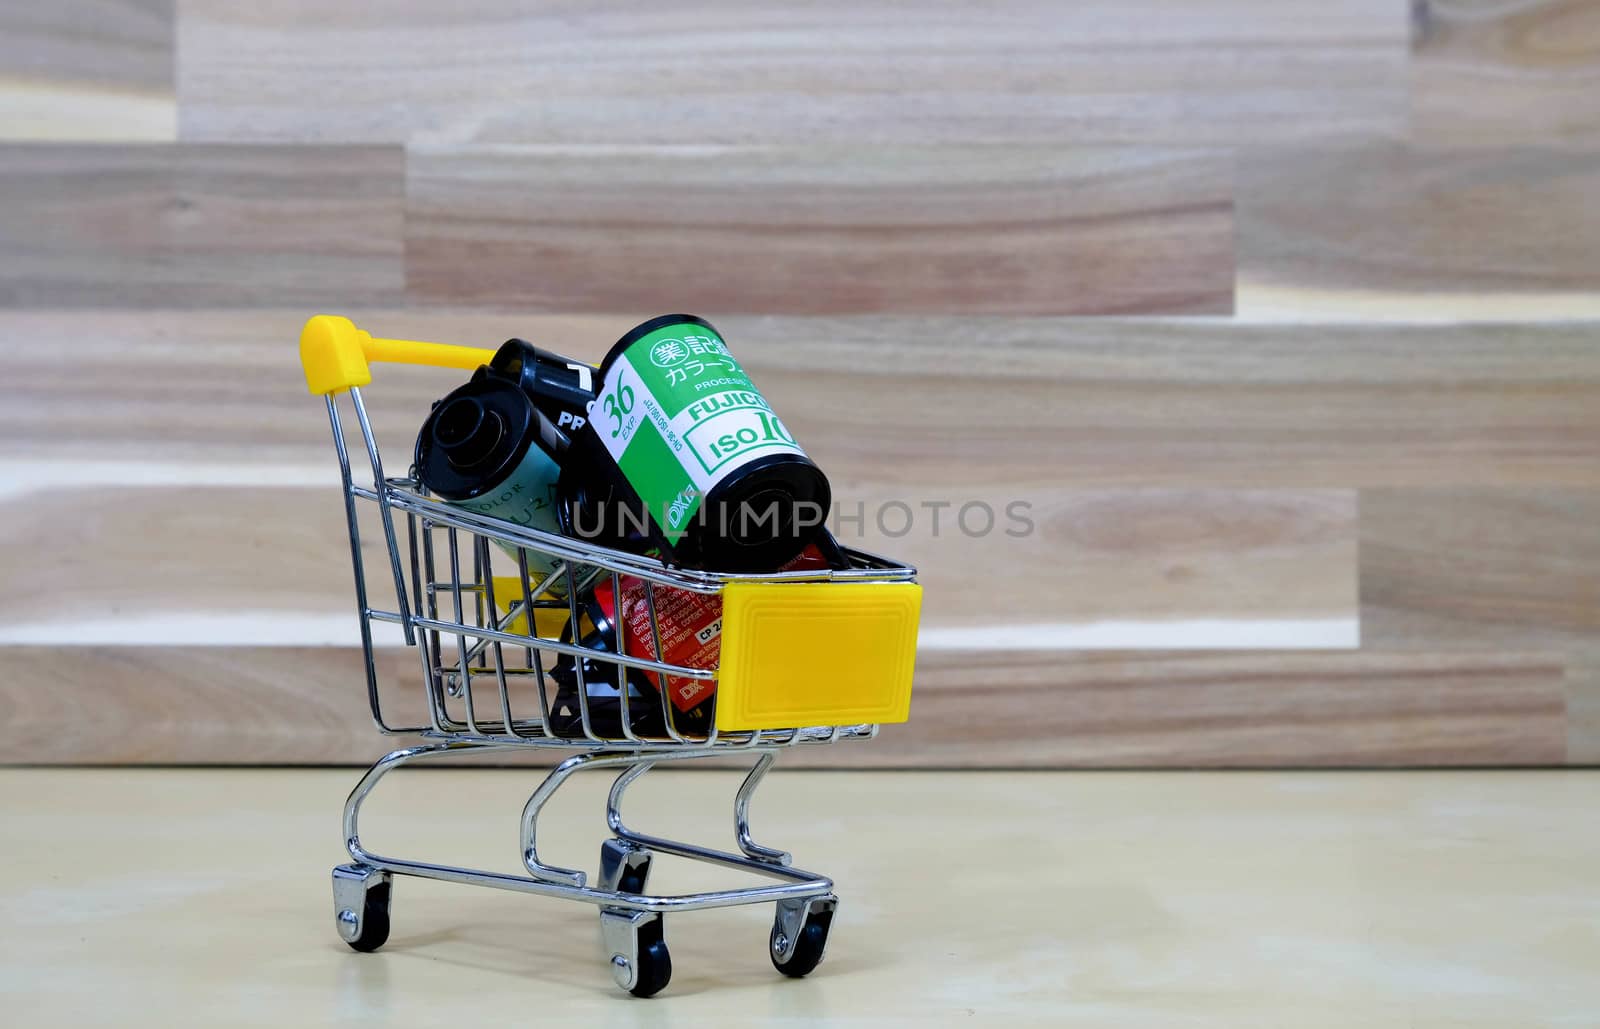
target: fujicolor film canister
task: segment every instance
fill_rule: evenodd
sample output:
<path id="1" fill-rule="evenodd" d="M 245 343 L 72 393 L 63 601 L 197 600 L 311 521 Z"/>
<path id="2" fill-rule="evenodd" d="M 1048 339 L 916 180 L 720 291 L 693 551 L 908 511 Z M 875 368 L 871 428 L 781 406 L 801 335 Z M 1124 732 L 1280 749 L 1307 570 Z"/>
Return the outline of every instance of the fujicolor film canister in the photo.
<path id="1" fill-rule="evenodd" d="M 586 426 L 578 433 L 600 444 L 591 459 L 609 463 L 627 493 L 638 499 L 658 532 L 664 556 L 683 566 L 734 572 L 775 570 L 801 552 L 817 535 L 832 500 L 827 478 L 800 446 L 709 322 L 691 315 L 675 314 L 652 319 L 631 330 L 615 344 L 599 367 L 600 385 Z"/>

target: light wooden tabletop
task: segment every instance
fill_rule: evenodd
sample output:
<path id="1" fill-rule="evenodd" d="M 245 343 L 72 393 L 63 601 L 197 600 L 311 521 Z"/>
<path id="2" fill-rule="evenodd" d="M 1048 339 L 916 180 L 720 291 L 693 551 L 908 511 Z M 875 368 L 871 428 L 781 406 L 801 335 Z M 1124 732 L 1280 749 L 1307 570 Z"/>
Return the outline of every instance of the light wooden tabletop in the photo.
<path id="1" fill-rule="evenodd" d="M 757 837 L 795 850 L 797 864 L 834 875 L 842 901 L 827 960 L 809 980 L 781 979 L 764 954 L 770 908 L 725 909 L 668 918 L 675 977 L 660 998 L 639 1002 L 614 989 L 602 961 L 591 907 L 399 878 L 389 946 L 371 956 L 351 953 L 334 932 L 327 870 L 342 858 L 338 811 L 355 771 L 15 770 L 0 772 L 0 997 L 10 1025 L 498 1025 L 502 1024 L 743 1026 L 771 1022 L 1279 1026 L 1592 1024 L 1600 1009 L 1600 837 L 1592 811 L 1600 773 L 784 773 L 779 765 L 752 812 Z M 397 855 L 516 867 L 516 816 L 538 773 L 525 771 L 402 771 L 372 799 L 363 841 Z M 637 785 L 629 810 L 641 826 L 728 846 L 733 772 L 660 772 Z M 580 776 L 551 804 L 540 856 L 585 867 L 595 862 L 606 779 Z M 718 873 L 659 860 L 652 883 L 665 889 L 712 885 Z"/>

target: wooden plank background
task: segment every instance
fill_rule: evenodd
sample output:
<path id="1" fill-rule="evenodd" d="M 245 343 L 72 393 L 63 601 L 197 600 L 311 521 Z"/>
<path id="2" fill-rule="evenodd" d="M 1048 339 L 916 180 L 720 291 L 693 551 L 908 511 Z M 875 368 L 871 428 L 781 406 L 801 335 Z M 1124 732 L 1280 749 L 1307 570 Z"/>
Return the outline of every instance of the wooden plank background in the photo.
<path id="1" fill-rule="evenodd" d="M 968 4 L 606 5 L 480 0 L 470 4 L 68 0 L 0 14 L 0 667 L 0 762 L 357 762 L 386 749 L 366 718 L 336 475 L 320 405 L 305 394 L 293 345 L 307 313 L 338 310 L 383 333 L 491 346 L 514 334 L 591 360 L 641 317 L 684 308 L 712 317 L 836 486 L 851 541 L 916 562 L 929 589 L 913 719 L 870 744 L 794 754 L 795 763 L 888 766 L 1544 765 L 1600 762 L 1600 117 L 1600 3 L 1344 0 Z M 451 374 L 383 368 L 368 401 L 392 462 Z M 385 696 L 414 701 L 415 658 L 387 647 L 379 664 Z M 977 502 L 1003 514 L 991 532 L 966 532 L 957 514 Z M 898 500 L 917 511 L 910 533 L 874 517 Z M 1004 510 L 1024 503 L 1030 531 L 1007 536 Z"/>

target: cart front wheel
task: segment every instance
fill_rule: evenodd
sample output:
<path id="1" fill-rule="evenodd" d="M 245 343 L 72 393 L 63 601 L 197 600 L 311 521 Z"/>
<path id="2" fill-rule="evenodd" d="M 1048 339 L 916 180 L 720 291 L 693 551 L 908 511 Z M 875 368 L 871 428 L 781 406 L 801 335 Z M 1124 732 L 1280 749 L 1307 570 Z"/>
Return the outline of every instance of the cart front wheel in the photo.
<path id="1" fill-rule="evenodd" d="M 670 954 L 663 937 L 663 920 L 658 918 L 648 926 L 641 929 L 640 934 L 636 980 L 629 990 L 632 995 L 643 998 L 654 996 L 669 984 L 672 973 L 672 964 Z"/>
<path id="2" fill-rule="evenodd" d="M 336 925 L 341 938 L 353 949 L 360 952 L 374 952 L 387 941 L 390 931 L 390 905 L 392 878 L 389 873 L 361 865 L 341 865 L 333 870 L 333 885 Z"/>
<path id="3" fill-rule="evenodd" d="M 769 942 L 769 953 L 775 968 L 785 976 L 800 978 L 810 974 L 823 959 L 837 899 L 832 896 L 808 901 L 780 902 Z"/>

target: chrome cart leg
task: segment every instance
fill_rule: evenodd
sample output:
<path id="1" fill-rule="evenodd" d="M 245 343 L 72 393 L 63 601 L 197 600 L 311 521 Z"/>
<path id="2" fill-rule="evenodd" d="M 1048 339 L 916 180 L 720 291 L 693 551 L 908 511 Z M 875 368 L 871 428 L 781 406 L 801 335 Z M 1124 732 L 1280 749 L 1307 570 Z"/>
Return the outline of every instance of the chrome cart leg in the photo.
<path id="1" fill-rule="evenodd" d="M 762 753 L 741 785 L 735 798 L 734 813 L 736 839 L 742 852 L 753 859 L 785 866 L 789 865 L 792 859 L 789 853 L 756 843 L 751 836 L 748 815 L 751 799 L 777 756 L 771 751 Z"/>
<path id="2" fill-rule="evenodd" d="M 627 766 L 614 782 L 608 794 L 607 807 L 607 823 L 615 830 L 621 826 L 621 804 L 625 793 L 629 786 L 654 766 L 655 761 L 642 761 Z"/>
<path id="3" fill-rule="evenodd" d="M 521 825 L 521 848 L 523 863 L 531 875 L 542 881 L 565 884 L 580 888 L 586 886 L 586 875 L 581 871 L 542 864 L 538 859 L 536 842 L 538 817 L 543 807 L 559 788 L 572 774 L 598 758 L 597 754 L 580 754 L 565 760 L 555 767 L 530 797 L 524 808 Z"/>
<path id="4" fill-rule="evenodd" d="M 776 916 L 769 943 L 769 952 L 775 968 L 786 976 L 800 978 L 812 972 L 823 958 L 832 919 L 838 904 L 838 897 L 831 895 L 780 901 L 776 906 Z"/>
<path id="5" fill-rule="evenodd" d="M 664 919 L 658 914 L 647 912 L 632 912 L 603 909 L 600 914 L 602 941 L 609 960 L 613 976 L 618 985 L 635 996 L 648 997 L 660 992 L 670 981 L 672 969 L 671 958 L 664 939 Z"/>
<path id="6" fill-rule="evenodd" d="M 345 864 L 333 868 L 332 881 L 336 925 L 341 938 L 356 951 L 373 952 L 386 942 L 390 929 L 390 907 L 392 876 L 389 872 L 365 865 Z"/>
<path id="7" fill-rule="evenodd" d="M 643 893 L 648 876 L 652 852 L 641 844 L 620 837 L 602 842 L 600 872 L 600 888 L 630 893 Z M 615 781 L 608 795 L 607 808 L 608 825 L 621 825 L 620 805 L 627 787 L 652 767 L 654 763 L 643 762 L 626 767 Z"/>
<path id="8" fill-rule="evenodd" d="M 393 751 L 374 763 L 348 796 L 344 807 L 343 824 L 347 850 L 360 867 L 369 866 L 366 852 L 361 848 L 359 834 L 359 814 L 362 805 L 381 779 L 391 771 L 413 760 L 445 753 L 453 750 L 468 749 L 468 744 L 442 743 L 416 746 Z"/>

